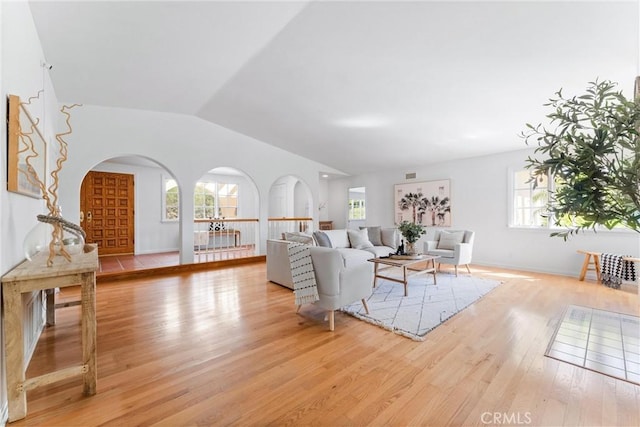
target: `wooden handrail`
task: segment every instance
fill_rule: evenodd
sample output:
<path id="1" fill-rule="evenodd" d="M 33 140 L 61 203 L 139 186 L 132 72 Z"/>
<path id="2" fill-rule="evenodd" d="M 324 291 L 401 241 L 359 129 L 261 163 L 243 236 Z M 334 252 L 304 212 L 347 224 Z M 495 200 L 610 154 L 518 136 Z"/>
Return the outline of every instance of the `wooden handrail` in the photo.
<path id="1" fill-rule="evenodd" d="M 259 222 L 259 219 L 255 218 L 238 218 L 234 219 L 228 218 L 213 218 L 211 219 L 194 219 L 194 223 L 201 223 L 222 222 Z"/>
<path id="2" fill-rule="evenodd" d="M 269 219 L 268 217 L 268 221 L 313 221 L 313 218 L 307 217 L 281 217 L 277 218 L 273 217 L 270 217 Z"/>

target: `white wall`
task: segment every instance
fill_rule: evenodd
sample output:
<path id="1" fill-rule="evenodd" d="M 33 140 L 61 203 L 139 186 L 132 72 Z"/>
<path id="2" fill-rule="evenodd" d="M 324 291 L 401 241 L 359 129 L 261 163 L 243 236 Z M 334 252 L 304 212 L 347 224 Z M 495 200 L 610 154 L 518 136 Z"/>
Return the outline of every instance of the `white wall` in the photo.
<path id="1" fill-rule="evenodd" d="M 524 167 L 524 161 L 532 151 L 527 149 L 494 155 L 418 167 L 406 170 L 390 171 L 363 175 L 331 181 L 329 185 L 331 197 L 329 217 L 335 221 L 337 228 L 345 227 L 345 222 L 340 223 L 341 219 L 346 217 L 347 207 L 345 202 L 349 187 L 365 186 L 367 203 L 367 225 L 393 226 L 394 216 L 393 184 L 446 179 L 451 179 L 452 229 L 470 229 L 476 232 L 473 259 L 474 264 L 552 273 L 577 276 L 584 258 L 575 252 L 580 249 L 640 256 L 640 234 L 633 232 L 585 232 L 573 237 L 566 243 L 560 238 L 549 238 L 549 230 L 517 229 L 508 227 L 508 176 L 509 168 L 519 169 Z M 404 179 L 405 173 L 416 172 L 418 177 L 410 182 Z M 432 237 L 434 229 L 430 228 L 420 242 Z M 520 142 L 515 140 L 514 145 Z"/>
<path id="2" fill-rule="evenodd" d="M 178 221 L 163 221 L 162 214 L 162 190 L 165 177 L 172 178 L 171 173 L 158 166 L 146 166 L 120 163 L 116 160 L 103 162 L 95 166 L 92 170 L 96 171 L 118 173 L 125 173 L 134 175 L 135 189 L 135 220 L 134 229 L 136 254 L 143 254 L 178 251 L 180 247 L 180 230 Z M 239 218 L 257 218 L 259 213 L 256 203 L 257 196 L 254 183 L 242 175 L 223 175 L 211 173 L 205 173 L 198 180 L 221 181 L 238 184 L 239 198 Z M 190 221 L 194 218 L 192 212 L 186 220 Z"/>
<path id="3" fill-rule="evenodd" d="M 82 180 L 88 171 L 103 161 L 116 157 L 138 155 L 155 161 L 169 172 L 178 182 L 182 200 L 180 218 L 191 218 L 193 211 L 193 189 L 199 178 L 213 168 L 226 166 L 241 170 L 255 186 L 258 196 L 254 201 L 260 223 L 260 254 L 266 250 L 269 187 L 278 177 L 289 174 L 298 177 L 309 189 L 314 204 L 318 202 L 319 170 L 340 173 L 332 168 L 303 158 L 192 116 L 86 105 L 70 110 L 73 133 L 65 138 L 68 143 L 69 156 L 60 173 L 59 203 L 63 208 L 65 218 L 77 223 L 79 219 L 79 192 Z M 45 138 L 53 148 L 55 132 L 66 129 L 48 73 L 40 65 L 45 59 L 27 2 L 1 2 L 1 71 L 0 86 L 4 98 L 9 94 L 18 95 L 24 99 L 37 94 L 44 86 L 45 94 L 44 99 L 29 109 L 33 116 L 40 117 Z M 0 273 L 4 274 L 24 259 L 22 245 L 23 238 L 37 222 L 36 215 L 46 211 L 42 200 L 6 192 L 6 122 L 2 119 L 0 127 L 0 143 L 2 155 L 0 162 L 0 233 Z M 181 263 L 193 262 L 193 221 L 180 221 L 178 226 L 180 238 Z M 4 350 L 0 354 L 0 364 L 3 371 L 0 390 L 0 412 L 6 407 L 6 385 L 4 381 Z M 6 117 L 6 101 L 0 104 L 2 117 Z M 165 246 L 168 242 L 152 242 L 157 246 Z M 49 155 L 49 160 L 55 160 L 56 155 Z"/>
<path id="4" fill-rule="evenodd" d="M 171 177 L 164 169 L 157 167 L 147 167 L 106 161 L 93 168 L 94 171 L 130 174 L 134 176 L 134 205 L 135 213 L 134 226 L 135 254 L 168 252 L 179 250 L 179 222 L 172 222 L 162 221 L 162 200 L 163 176 Z M 68 216 L 66 206 L 62 214 Z"/>
<path id="5" fill-rule="evenodd" d="M 17 95 L 25 100 L 44 88 L 44 95 L 28 108 L 32 116 L 40 118 L 40 128 L 51 147 L 55 147 L 52 130 L 55 126 L 58 113 L 56 96 L 53 90 L 48 72 L 41 67 L 40 62 L 45 60 L 27 2 L 0 2 L 0 65 L 0 87 L 3 100 L 0 104 L 0 117 L 6 117 L 6 97 L 10 94 Z M 0 276 L 24 260 L 22 241 L 29 230 L 37 224 L 36 216 L 47 211 L 42 200 L 14 193 L 7 192 L 6 171 L 7 159 L 6 122 L 3 118 L 0 122 L 0 215 Z M 0 425 L 6 420 L 6 397 L 4 336 L 0 335 L 2 339 L 2 348 L 0 352 L 0 368 L 2 373 L 0 381 Z M 40 305 L 36 304 L 31 312 L 23 314 L 37 322 L 32 328 L 39 331 L 44 322 Z M 32 331 L 26 331 L 25 340 L 33 344 L 27 350 L 27 357 L 36 345 Z M 32 294 L 25 297 L 26 301 L 35 301 L 38 295 Z M 56 156 L 49 154 L 49 160 Z M 0 330 L 4 329 L 3 319 Z"/>
<path id="6" fill-rule="evenodd" d="M 269 188 L 282 175 L 294 175 L 310 189 L 312 200 L 318 201 L 319 170 L 328 170 L 327 166 L 303 158 L 192 116 L 136 110 L 91 106 L 84 106 L 73 110 L 72 123 L 74 133 L 67 138 L 69 145 L 69 158 L 61 173 L 61 200 L 67 219 L 76 222 L 79 217 L 79 189 L 84 175 L 96 165 L 109 158 L 134 155 L 148 158 L 163 166 L 178 182 L 181 196 L 181 218 L 191 218 L 193 210 L 193 188 L 202 175 L 213 168 L 225 166 L 240 170 L 255 184 L 259 197 L 260 253 L 264 253 L 267 234 L 268 202 Z M 193 223 L 189 221 L 180 221 L 181 263 L 193 262 Z"/>

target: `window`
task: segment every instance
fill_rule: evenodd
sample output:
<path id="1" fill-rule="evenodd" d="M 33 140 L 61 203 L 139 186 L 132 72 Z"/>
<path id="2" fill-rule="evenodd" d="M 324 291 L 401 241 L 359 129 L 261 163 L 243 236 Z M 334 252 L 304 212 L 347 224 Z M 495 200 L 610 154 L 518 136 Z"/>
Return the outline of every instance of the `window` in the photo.
<path id="1" fill-rule="evenodd" d="M 512 216 L 511 225 L 518 227 L 549 227 L 550 223 L 548 216 L 544 216 L 551 189 L 549 185 L 550 181 L 547 177 L 542 177 L 535 182 L 531 181 L 531 176 L 528 170 L 519 170 L 512 173 Z"/>
<path id="2" fill-rule="evenodd" d="M 553 192 L 562 186 L 563 182 L 559 178 L 552 176 L 539 178 L 536 182 L 531 181 L 531 176 L 529 171 L 525 169 L 511 172 L 511 220 L 510 225 L 515 227 L 550 228 L 555 228 L 574 227 L 585 223 L 583 218 L 566 215 L 558 219 L 546 215 L 546 206 Z M 614 229 L 623 229 L 623 226 L 617 224 Z"/>
<path id="3" fill-rule="evenodd" d="M 194 219 L 223 218 L 236 218 L 238 214 L 238 184 L 215 182 L 201 182 L 197 183 L 194 189 Z M 164 179 L 164 210 L 165 220 L 177 220 L 179 217 L 178 213 L 179 203 L 179 194 L 176 181 L 172 179 Z"/>
<path id="4" fill-rule="evenodd" d="M 366 215 L 365 200 L 363 199 L 349 199 L 349 220 L 362 220 L 366 219 Z"/>
<path id="5" fill-rule="evenodd" d="M 214 182 L 197 182 L 194 192 L 194 218 L 198 219 L 217 218 L 236 218 L 238 211 L 238 184 Z"/>
<path id="6" fill-rule="evenodd" d="M 164 189 L 163 206 L 164 220 L 168 220 L 170 221 L 179 219 L 179 191 L 177 183 L 174 179 L 168 178 L 164 178 Z"/>

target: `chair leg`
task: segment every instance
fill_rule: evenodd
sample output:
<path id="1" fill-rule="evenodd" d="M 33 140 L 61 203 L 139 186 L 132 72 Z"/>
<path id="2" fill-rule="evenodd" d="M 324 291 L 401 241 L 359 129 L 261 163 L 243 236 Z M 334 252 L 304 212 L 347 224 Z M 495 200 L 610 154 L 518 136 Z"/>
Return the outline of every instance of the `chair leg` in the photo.
<path id="1" fill-rule="evenodd" d="M 457 265 L 454 265 L 455 275 L 457 278 L 458 276 L 458 270 Z"/>
<path id="2" fill-rule="evenodd" d="M 369 310 L 365 299 L 364 298 L 361 300 L 364 307 L 366 313 L 369 314 Z"/>
<path id="3" fill-rule="evenodd" d="M 471 274 L 470 268 L 468 264 L 465 264 L 465 265 L 467 269 L 469 274 Z"/>
<path id="4" fill-rule="evenodd" d="M 334 331 L 335 327 L 335 320 L 334 311 L 332 310 L 328 312 L 329 318 L 329 327 L 330 331 Z"/>
<path id="5" fill-rule="evenodd" d="M 299 313 L 300 310 L 302 305 L 300 304 L 301 305 L 297 305 L 296 314 Z"/>

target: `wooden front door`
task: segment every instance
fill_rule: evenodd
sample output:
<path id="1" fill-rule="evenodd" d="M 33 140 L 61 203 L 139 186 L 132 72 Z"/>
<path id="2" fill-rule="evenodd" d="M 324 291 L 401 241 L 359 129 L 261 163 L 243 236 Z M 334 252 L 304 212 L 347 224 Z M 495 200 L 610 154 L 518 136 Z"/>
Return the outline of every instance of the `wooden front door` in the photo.
<path id="1" fill-rule="evenodd" d="M 81 214 L 81 225 L 87 234 L 86 243 L 97 243 L 100 255 L 134 254 L 134 184 L 133 175 L 127 174 L 90 171 L 85 177 L 82 183 L 80 204 Z"/>

